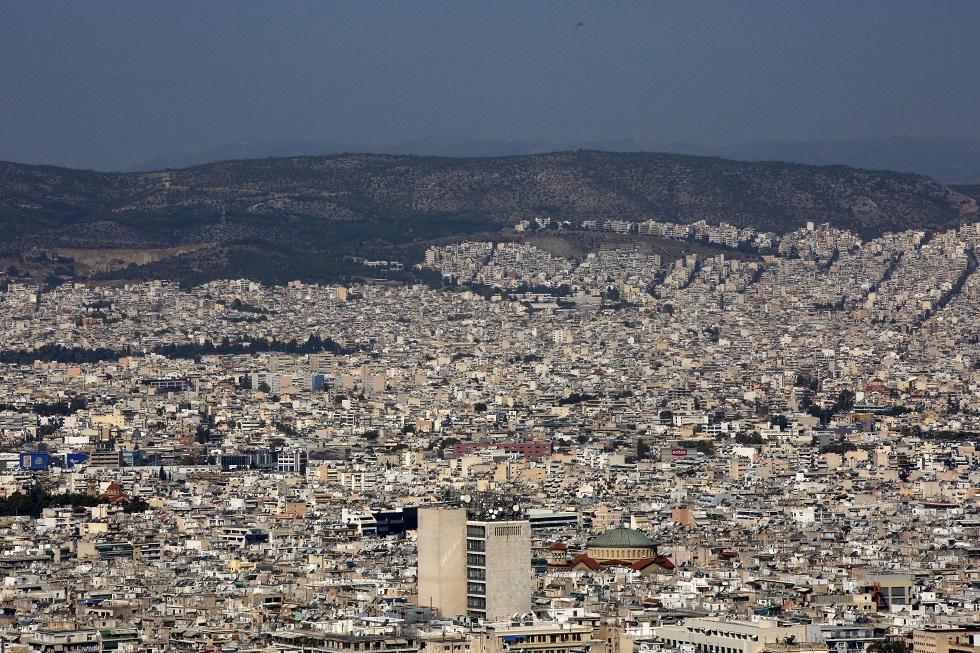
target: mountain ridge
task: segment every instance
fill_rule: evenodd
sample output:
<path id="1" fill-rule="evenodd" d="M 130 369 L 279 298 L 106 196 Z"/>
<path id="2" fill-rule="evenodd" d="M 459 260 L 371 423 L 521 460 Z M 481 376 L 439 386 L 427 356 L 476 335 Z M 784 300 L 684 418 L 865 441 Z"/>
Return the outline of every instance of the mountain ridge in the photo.
<path id="1" fill-rule="evenodd" d="M 980 175 L 980 141 L 952 138 L 908 136 L 796 141 L 759 141 L 716 146 L 702 146 L 679 142 L 637 138 L 592 142 L 560 142 L 475 138 L 452 136 L 430 137 L 384 145 L 345 140 L 323 141 L 292 139 L 274 140 L 246 139 L 195 152 L 173 153 L 148 160 L 123 171 L 144 172 L 187 167 L 228 160 L 301 156 L 322 156 L 346 153 L 402 154 L 461 158 L 514 156 L 549 153 L 580 149 L 613 152 L 640 152 L 686 154 L 700 156 L 715 156 L 742 161 L 779 161 L 801 163 L 808 165 L 845 165 L 858 168 L 916 173 L 931 177 L 943 183 L 969 183 Z"/>
<path id="2" fill-rule="evenodd" d="M 251 247 L 281 258 L 315 255 L 320 261 L 348 256 L 388 257 L 390 248 L 437 238 L 492 232 L 526 219 L 547 218 L 575 225 L 593 219 L 655 220 L 684 223 L 725 221 L 738 227 L 783 233 L 813 222 L 826 222 L 868 237 L 891 230 L 947 228 L 976 213 L 977 201 L 921 175 L 833 166 L 818 167 L 786 162 L 745 162 L 694 155 L 574 151 L 522 156 L 458 158 L 406 155 L 354 154 L 227 161 L 174 170 L 145 173 L 106 173 L 0 162 L 0 226 L 6 235 L 0 256 L 18 256 L 33 249 L 104 249 L 171 248 L 211 242 L 225 254 Z"/>

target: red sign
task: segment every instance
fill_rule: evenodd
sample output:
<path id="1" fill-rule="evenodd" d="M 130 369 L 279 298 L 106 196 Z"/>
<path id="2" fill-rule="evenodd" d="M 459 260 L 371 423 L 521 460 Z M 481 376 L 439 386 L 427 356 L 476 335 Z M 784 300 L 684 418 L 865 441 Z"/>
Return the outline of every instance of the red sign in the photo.
<path id="1" fill-rule="evenodd" d="M 679 449 L 672 449 L 671 451 L 671 455 L 674 456 L 686 456 L 688 452 L 686 449 L 681 448 Z"/>

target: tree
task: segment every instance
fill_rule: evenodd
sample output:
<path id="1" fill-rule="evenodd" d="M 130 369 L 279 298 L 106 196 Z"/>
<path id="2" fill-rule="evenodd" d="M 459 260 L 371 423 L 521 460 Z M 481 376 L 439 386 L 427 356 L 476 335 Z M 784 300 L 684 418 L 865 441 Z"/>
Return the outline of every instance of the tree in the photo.
<path id="1" fill-rule="evenodd" d="M 782 431 L 788 428 L 789 422 L 787 416 L 780 414 L 770 416 L 769 421 L 771 425 L 776 426 Z"/>
<path id="2" fill-rule="evenodd" d="M 269 393 L 271 390 L 270 386 L 264 381 L 262 381 L 259 385 L 257 389 L 259 391 L 265 393 Z"/>
<path id="3" fill-rule="evenodd" d="M 206 444 L 209 442 L 211 435 L 210 429 L 204 427 L 199 425 L 196 430 L 196 441 L 200 444 Z"/>
<path id="4" fill-rule="evenodd" d="M 736 434 L 735 439 L 736 443 L 743 445 L 759 445 L 764 444 L 765 440 L 762 438 L 761 434 L 756 431 L 754 431 L 747 433 L 741 433 Z"/>
<path id="5" fill-rule="evenodd" d="M 874 642 L 867 646 L 866 651 L 868 653 L 908 653 L 909 649 L 905 642 L 900 639 L 888 639 L 887 641 L 881 642 Z"/>
<path id="6" fill-rule="evenodd" d="M 851 390 L 845 389 L 839 393 L 833 408 L 834 412 L 843 411 L 850 411 L 853 407 L 855 400 L 855 392 Z"/>
<path id="7" fill-rule="evenodd" d="M 642 440 L 638 440 L 637 445 L 637 459 L 640 460 L 648 458 L 650 453 L 650 447 Z"/>
<path id="8" fill-rule="evenodd" d="M 459 440 L 452 437 L 443 439 L 438 446 L 440 450 L 447 449 L 447 448 L 451 449 L 455 444 L 459 442 Z"/>
<path id="9" fill-rule="evenodd" d="M 712 456 L 715 452 L 715 448 L 712 442 L 704 440 L 690 440 L 686 441 L 681 441 L 679 444 L 685 448 L 693 448 L 697 451 L 707 456 Z"/>
<path id="10" fill-rule="evenodd" d="M 167 479 L 167 475 L 163 465 L 161 465 L 159 471 L 159 480 L 162 481 L 166 481 Z"/>
<path id="11" fill-rule="evenodd" d="M 484 401 L 475 403 L 473 408 L 475 412 L 479 413 L 486 412 L 488 408 L 487 404 Z"/>
<path id="12" fill-rule="evenodd" d="M 135 497 L 124 506 L 124 513 L 132 513 L 143 512 L 149 509 L 150 505 L 143 499 L 139 497 Z"/>

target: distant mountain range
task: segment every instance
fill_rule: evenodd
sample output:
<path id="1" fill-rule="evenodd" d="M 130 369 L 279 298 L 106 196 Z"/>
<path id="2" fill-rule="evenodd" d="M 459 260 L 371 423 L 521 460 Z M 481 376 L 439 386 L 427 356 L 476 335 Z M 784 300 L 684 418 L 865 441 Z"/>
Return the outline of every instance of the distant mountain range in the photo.
<path id="1" fill-rule="evenodd" d="M 777 162 L 745 162 L 689 155 L 603 152 L 584 150 L 523 156 L 466 158 L 393 155 L 342 155 L 238 160 L 153 173 L 104 173 L 0 162 L 0 264 L 38 251 L 100 249 L 137 250 L 175 248 L 177 254 L 140 266 L 135 258 L 131 275 L 192 279 L 251 276 L 260 280 L 322 279 L 341 274 L 377 275 L 376 270 L 349 263 L 353 257 L 401 261 L 409 268 L 432 239 L 496 232 L 523 219 L 546 217 L 577 224 L 586 219 L 658 220 L 688 223 L 702 220 L 783 233 L 812 222 L 826 222 L 868 236 L 910 228 L 939 229 L 977 218 L 977 201 L 923 175 Z"/>
<path id="2" fill-rule="evenodd" d="M 783 161 L 814 165 L 845 165 L 858 168 L 916 173 L 931 177 L 944 183 L 963 184 L 980 184 L 980 140 L 911 137 L 899 137 L 793 142 L 780 141 L 747 143 L 718 147 L 704 147 L 675 142 L 635 139 L 613 141 L 552 143 L 541 141 L 479 140 L 456 137 L 435 137 L 388 145 L 349 141 L 245 140 L 200 152 L 173 154 L 156 158 L 134 167 L 129 171 L 140 172 L 181 168 L 227 160 L 258 158 L 326 155 L 346 153 L 398 154 L 470 158 L 530 155 L 580 149 L 616 152 L 658 152 L 720 157 L 742 161 Z"/>

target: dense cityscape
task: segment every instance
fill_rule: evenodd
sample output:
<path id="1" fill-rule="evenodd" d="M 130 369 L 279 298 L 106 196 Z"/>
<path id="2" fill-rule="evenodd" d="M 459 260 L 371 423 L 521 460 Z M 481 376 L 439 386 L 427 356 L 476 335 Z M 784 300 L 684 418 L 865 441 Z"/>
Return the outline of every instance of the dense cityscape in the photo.
<path id="1" fill-rule="evenodd" d="M 711 243 L 730 253 L 673 257 L 644 241 L 609 242 L 597 252 L 572 260 L 527 243 L 467 242 L 431 247 L 419 265 L 442 276 L 444 288 L 390 283 L 266 286 L 246 280 L 217 281 L 186 290 L 166 280 L 118 286 L 79 282 L 51 288 L 12 282 L 0 296 L 0 436 L 2 440 L 2 641 L 4 651 L 308 651 L 618 653 L 641 651 L 716 653 L 980 650 L 980 513 L 976 489 L 980 481 L 980 344 L 977 337 L 979 224 L 944 232 L 908 231 L 865 241 L 846 231 L 816 224 L 783 236 L 717 226 L 597 221 L 581 228 Z M 517 230 L 564 228 L 544 222 Z"/>

